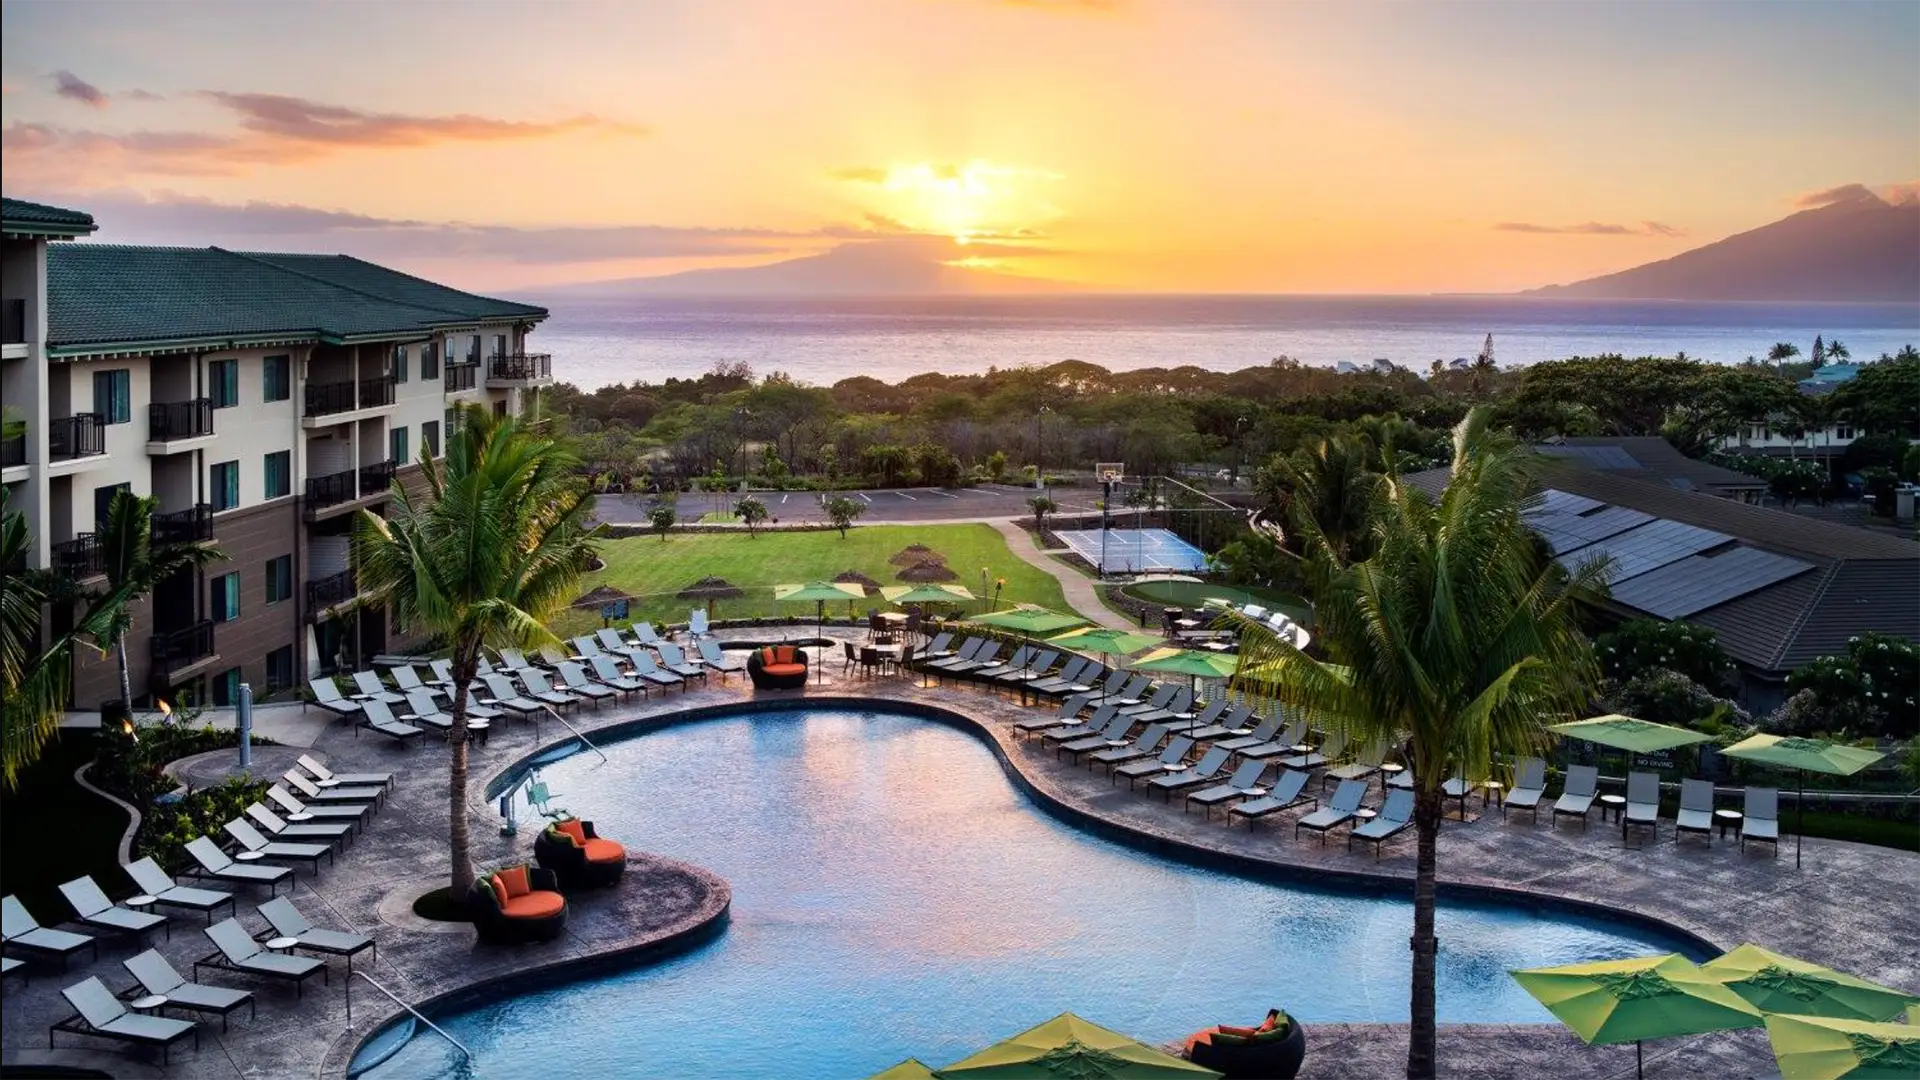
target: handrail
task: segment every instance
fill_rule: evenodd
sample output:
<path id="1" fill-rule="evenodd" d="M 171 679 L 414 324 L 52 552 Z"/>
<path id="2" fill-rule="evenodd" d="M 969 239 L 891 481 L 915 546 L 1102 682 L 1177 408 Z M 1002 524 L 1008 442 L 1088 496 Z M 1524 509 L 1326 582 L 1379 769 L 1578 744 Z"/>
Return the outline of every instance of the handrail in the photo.
<path id="1" fill-rule="evenodd" d="M 541 707 L 577 737 L 585 745 L 596 753 L 603 762 L 609 761 L 606 755 L 583 733 L 569 722 L 549 704 L 541 703 Z"/>
<path id="2" fill-rule="evenodd" d="M 404 1001 L 363 971 L 349 971 L 346 994 L 347 1027 L 352 1028 L 351 1003 L 351 977 L 358 976 L 377 989 L 391 1001 L 405 1010 L 422 1023 L 443 1037 L 471 1061 L 473 1056 L 469 1048 L 430 1020 L 411 1005 Z"/>

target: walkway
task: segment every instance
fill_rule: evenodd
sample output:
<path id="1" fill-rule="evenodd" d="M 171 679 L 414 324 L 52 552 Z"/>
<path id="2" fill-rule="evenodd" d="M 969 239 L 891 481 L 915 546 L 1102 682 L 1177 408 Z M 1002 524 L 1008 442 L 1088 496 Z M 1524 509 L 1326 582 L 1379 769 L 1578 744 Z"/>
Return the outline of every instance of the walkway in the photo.
<path id="1" fill-rule="evenodd" d="M 1139 630 L 1135 622 L 1110 610 L 1101 600 L 1092 580 L 1035 547 L 1031 536 L 1010 519 L 993 519 L 986 522 L 1003 535 L 1012 552 L 1019 558 L 1054 577 L 1059 581 L 1069 607 L 1099 625 L 1116 629 Z"/>

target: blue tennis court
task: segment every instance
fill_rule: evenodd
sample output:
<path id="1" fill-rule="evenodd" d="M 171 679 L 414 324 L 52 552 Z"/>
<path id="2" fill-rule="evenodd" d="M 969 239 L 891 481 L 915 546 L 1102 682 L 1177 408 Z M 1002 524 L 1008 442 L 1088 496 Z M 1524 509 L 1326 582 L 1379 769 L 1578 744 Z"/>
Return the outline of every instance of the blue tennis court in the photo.
<path id="1" fill-rule="evenodd" d="M 1106 529 L 1103 553 L 1102 530 L 1057 531 L 1057 536 L 1077 553 L 1106 573 L 1142 573 L 1160 571 L 1184 572 L 1204 569 L 1207 560 L 1202 551 L 1165 529 Z"/>

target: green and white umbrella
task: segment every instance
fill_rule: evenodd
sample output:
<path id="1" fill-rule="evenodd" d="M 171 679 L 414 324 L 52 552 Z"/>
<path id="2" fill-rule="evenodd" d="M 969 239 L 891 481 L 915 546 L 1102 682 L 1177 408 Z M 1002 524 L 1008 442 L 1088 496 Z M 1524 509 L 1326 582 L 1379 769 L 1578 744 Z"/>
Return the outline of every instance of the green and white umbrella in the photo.
<path id="1" fill-rule="evenodd" d="M 1637 1075 L 1643 1068 L 1644 1040 L 1762 1026 L 1761 1011 L 1679 954 L 1664 955 L 1575 964 L 1552 968 L 1511 971 L 1512 977 L 1589 1045 L 1608 1045 L 1633 1042 L 1636 1046 Z"/>
<path id="2" fill-rule="evenodd" d="M 943 1080 L 1160 1080 L 1195 1080 L 1220 1074 L 1083 1019 L 1069 1012 L 936 1071 Z"/>
<path id="3" fill-rule="evenodd" d="M 1818 739 L 1756 734 L 1722 751 L 1725 756 L 1799 770 L 1799 796 L 1796 800 L 1796 868 L 1800 865 L 1803 839 L 1805 774 L 1809 771 L 1832 775 L 1851 775 L 1864 769 L 1886 756 L 1879 752 Z"/>
<path id="4" fill-rule="evenodd" d="M 1617 714 L 1610 714 L 1587 719 L 1551 725 L 1551 730 L 1561 734 L 1632 753 L 1650 753 L 1706 741 L 1712 736 L 1691 730 Z"/>
<path id="5" fill-rule="evenodd" d="M 1701 970 L 1716 979 L 1765 1013 L 1870 1021 L 1888 1021 L 1901 1018 L 1908 1007 L 1920 1004 L 1920 995 L 1875 984 L 1813 963 L 1776 953 L 1753 944 L 1745 944 L 1701 966 Z"/>
<path id="6" fill-rule="evenodd" d="M 964 603 L 976 599 L 975 595 L 964 586 L 955 584 L 939 584 L 930 583 L 917 585 L 883 586 L 879 592 L 890 603 L 900 606 L 916 604 L 923 605 L 952 604 Z"/>
<path id="7" fill-rule="evenodd" d="M 1784 1080 L 1912 1080 L 1920 1075 L 1920 1026 L 1827 1018 L 1769 1015 L 1765 1022 L 1774 1055 Z"/>
<path id="8" fill-rule="evenodd" d="M 1236 671 L 1239 661 L 1239 654 L 1175 648 L 1155 649 L 1126 665 L 1134 671 L 1189 675 L 1197 691 L 1197 681 L 1202 678 L 1217 679 L 1230 678 Z"/>
<path id="9" fill-rule="evenodd" d="M 785 584 L 773 586 L 775 599 L 781 602 L 799 602 L 812 601 L 817 603 L 817 636 L 824 636 L 824 606 L 826 602 L 851 599 L 864 599 L 866 593 L 860 584 L 847 582 L 813 581 L 803 584 Z"/>
<path id="10" fill-rule="evenodd" d="M 1082 651 L 1099 653 L 1104 657 L 1134 653 L 1162 643 L 1163 639 L 1157 636 L 1106 627 L 1084 627 L 1046 640 L 1050 643 Z"/>
<path id="11" fill-rule="evenodd" d="M 1076 614 L 1057 612 L 1038 605 L 1020 604 L 1012 608 L 985 614 L 968 619 L 968 623 L 1013 630 L 1032 636 L 1049 633 L 1085 624 L 1088 620 Z"/>
<path id="12" fill-rule="evenodd" d="M 867 1078 L 867 1080 L 938 1080 L 933 1070 L 917 1059 L 911 1057 Z"/>

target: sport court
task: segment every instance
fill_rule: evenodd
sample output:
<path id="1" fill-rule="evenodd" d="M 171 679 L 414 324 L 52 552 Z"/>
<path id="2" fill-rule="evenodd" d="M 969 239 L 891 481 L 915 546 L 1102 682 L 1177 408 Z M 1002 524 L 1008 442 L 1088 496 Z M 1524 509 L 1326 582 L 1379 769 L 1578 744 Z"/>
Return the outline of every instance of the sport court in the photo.
<path id="1" fill-rule="evenodd" d="M 1102 530 L 1056 531 L 1056 536 L 1103 573 L 1190 572 L 1205 568 L 1207 559 L 1202 551 L 1165 529 L 1110 529 L 1105 531 L 1104 560 L 1102 548 Z"/>

